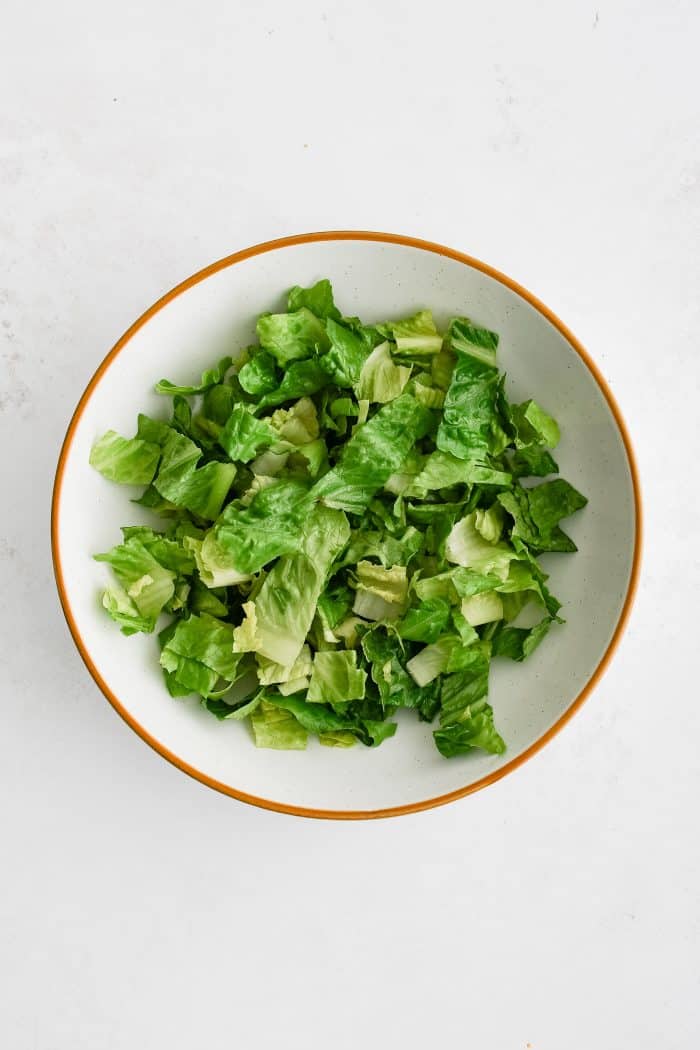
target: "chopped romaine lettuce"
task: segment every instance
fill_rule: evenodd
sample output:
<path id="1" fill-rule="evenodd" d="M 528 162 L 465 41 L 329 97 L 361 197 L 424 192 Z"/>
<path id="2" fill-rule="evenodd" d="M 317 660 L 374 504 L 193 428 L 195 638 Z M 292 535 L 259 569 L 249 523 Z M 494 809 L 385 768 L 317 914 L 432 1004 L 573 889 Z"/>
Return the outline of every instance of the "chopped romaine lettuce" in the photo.
<path id="1" fill-rule="evenodd" d="M 125 527 L 121 544 L 96 558 L 110 565 L 116 579 L 104 592 L 101 604 L 125 634 L 154 632 L 162 615 L 170 618 L 158 635 L 165 686 L 172 697 L 198 696 L 204 708 L 219 720 L 249 721 L 257 747 L 304 749 L 310 734 L 326 747 L 376 746 L 396 733 L 395 711 L 409 707 L 422 721 L 435 722 L 434 743 L 444 757 L 466 755 L 476 748 L 498 756 L 505 749 L 488 696 L 490 662 L 494 657 L 529 658 L 555 624 L 563 622 L 537 555 L 577 549 L 559 523 L 586 505 L 585 497 L 562 478 L 524 486 L 520 478 L 543 479 L 559 471 L 550 451 L 559 441 L 558 423 L 533 400 L 510 405 L 497 364 L 498 335 L 462 316 L 440 331 L 430 311 L 422 308 L 403 320 L 368 325 L 340 313 L 329 280 L 289 290 L 286 312 L 264 314 L 257 322 L 258 344 L 221 359 L 190 385 L 161 380 L 155 388 L 173 399 L 169 421 L 139 415 L 136 436 L 127 440 L 110 430 L 93 445 L 89 462 L 109 480 L 146 487 L 135 503 L 167 520 L 163 530 L 141 525 Z"/>

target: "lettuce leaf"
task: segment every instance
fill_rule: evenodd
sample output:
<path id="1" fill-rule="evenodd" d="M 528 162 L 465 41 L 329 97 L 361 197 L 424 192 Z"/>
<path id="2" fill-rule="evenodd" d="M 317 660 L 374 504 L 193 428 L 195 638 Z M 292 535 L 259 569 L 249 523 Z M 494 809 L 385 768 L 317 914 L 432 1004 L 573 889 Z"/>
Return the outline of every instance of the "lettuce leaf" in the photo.
<path id="1" fill-rule="evenodd" d="M 339 320 L 341 316 L 334 302 L 332 286 L 328 279 L 321 279 L 309 288 L 295 286 L 289 290 L 287 305 L 288 311 L 295 312 L 302 308 L 306 308 L 317 317 L 324 320 L 328 318 Z"/>
<path id="2" fill-rule="evenodd" d="M 331 380 L 341 387 L 354 387 L 358 385 L 363 368 L 372 350 L 372 338 L 362 329 L 356 330 L 330 318 L 326 323 L 326 329 L 331 348 L 323 357 L 321 362 Z"/>
<path id="3" fill-rule="evenodd" d="M 301 543 L 301 526 L 307 510 L 304 501 L 308 488 L 301 482 L 292 479 L 279 481 L 257 492 L 247 508 L 233 503 L 226 508 L 213 528 L 213 533 L 218 549 L 226 560 L 228 566 L 245 575 L 256 573 L 274 559 L 298 549 Z"/>
<path id="4" fill-rule="evenodd" d="M 422 310 L 402 321 L 388 322 L 377 326 L 378 330 L 388 338 L 393 339 L 399 352 L 414 355 L 436 354 L 441 350 L 443 342 L 442 336 L 438 333 L 430 310 Z"/>
<path id="5" fill-rule="evenodd" d="M 155 387 L 157 393 L 173 396 L 178 395 L 185 395 L 189 396 L 203 393 L 223 380 L 227 372 L 231 368 L 233 361 L 230 356 L 225 356 L 211 369 L 203 371 L 200 384 L 190 385 L 181 385 L 175 384 L 165 379 L 160 380 Z"/>
<path id="6" fill-rule="evenodd" d="M 281 750 L 302 750 L 306 748 L 308 735 L 307 731 L 292 713 L 284 709 L 281 704 L 274 704 L 265 698 L 250 715 L 251 722 L 256 746 Z"/>
<path id="7" fill-rule="evenodd" d="M 467 754 L 474 749 L 480 749 L 493 754 L 502 754 L 507 747 L 495 727 L 493 711 L 490 705 L 484 698 L 474 704 L 466 708 L 460 721 L 436 730 L 433 734 L 436 746 L 441 754 L 447 758 Z"/>
<path id="8" fill-rule="evenodd" d="M 396 365 L 392 359 L 388 342 L 384 342 L 378 346 L 369 354 L 361 368 L 356 386 L 356 391 L 358 398 L 367 400 L 372 403 L 379 403 L 384 404 L 393 400 L 401 394 L 411 375 L 411 367 Z"/>
<path id="9" fill-rule="evenodd" d="M 287 367 L 279 385 L 264 395 L 259 404 L 260 409 L 281 404 L 287 401 L 316 393 L 328 383 L 328 374 L 317 359 L 296 362 Z"/>
<path id="10" fill-rule="evenodd" d="M 344 703 L 354 700 L 363 699 L 365 694 L 366 672 L 356 666 L 357 654 L 354 650 L 317 652 L 313 662 L 313 667 L 307 697 L 308 701 L 331 704 Z"/>
<path id="11" fill-rule="evenodd" d="M 408 611 L 397 625 L 397 630 L 399 637 L 406 641 L 423 642 L 427 644 L 435 642 L 445 630 L 450 620 L 450 607 L 447 601 L 441 598 L 432 598 L 420 603 Z"/>
<path id="12" fill-rule="evenodd" d="M 495 634 L 492 640 L 493 656 L 506 656 L 513 660 L 520 662 L 530 656 L 548 633 L 553 621 L 552 617 L 546 617 L 533 627 L 528 629 L 509 626 L 503 628 Z"/>
<path id="13" fill-rule="evenodd" d="M 576 545 L 558 526 L 559 521 L 585 506 L 588 500 L 564 479 L 556 479 L 528 489 L 517 485 L 511 492 L 499 494 L 498 501 L 513 519 L 511 535 L 524 543 L 534 552 L 576 551 Z"/>
<path id="14" fill-rule="evenodd" d="M 161 652 L 160 663 L 166 673 L 166 681 L 206 697 L 213 693 L 221 678 L 230 686 L 236 679 L 238 666 L 242 655 L 233 652 L 233 627 L 205 613 L 179 621 L 163 646 Z"/>
<path id="15" fill-rule="evenodd" d="M 105 433 L 92 447 L 89 459 L 90 464 L 109 480 L 123 484 L 140 485 L 148 484 L 152 479 L 156 471 L 161 453 L 159 444 L 137 438 L 127 439 L 110 430 Z"/>
<path id="16" fill-rule="evenodd" d="M 109 591 L 109 599 L 103 600 L 106 609 L 117 621 L 136 630 L 152 631 L 160 614 L 174 595 L 176 574 L 162 566 L 138 538 L 129 538 L 123 543 L 114 547 L 111 551 L 95 555 L 95 560 L 109 564 L 136 612 L 133 623 L 126 624 L 123 617 L 129 610 L 120 592 Z M 136 626 L 136 617 L 146 626 Z"/>
<path id="17" fill-rule="evenodd" d="M 230 416 L 218 436 L 218 442 L 232 461 L 237 461 L 245 463 L 253 459 L 261 448 L 267 448 L 278 440 L 278 435 L 268 421 L 256 418 L 247 406 L 239 404 L 233 408 Z"/>
<path id="18" fill-rule="evenodd" d="M 291 313 L 262 315 L 257 322 L 257 332 L 260 344 L 276 361 L 279 366 L 283 368 L 294 361 L 309 357 L 328 348 L 330 341 L 323 322 L 306 307 L 304 306 Z"/>
<path id="19" fill-rule="evenodd" d="M 250 395 L 257 396 L 268 394 L 277 388 L 279 384 L 277 367 L 274 357 L 262 349 L 256 351 L 240 369 L 238 373 L 238 379 L 243 390 Z"/>
<path id="20" fill-rule="evenodd" d="M 465 319 L 458 319 L 452 322 L 448 338 L 452 348 L 456 353 L 456 360 L 443 407 L 443 417 L 438 430 L 437 445 L 440 450 L 461 459 L 469 460 L 490 455 L 499 456 L 509 444 L 499 409 L 500 378 L 496 366 L 497 337 L 485 329 L 477 328 Z"/>
<path id="21" fill-rule="evenodd" d="M 312 497 L 322 501 L 327 506 L 353 513 L 361 513 L 366 509 L 375 493 L 402 464 L 414 444 L 429 432 L 431 425 L 430 411 L 421 406 L 410 394 L 405 393 L 380 409 L 369 421 L 359 427 L 344 447 L 340 462 L 318 481 L 311 492 Z"/>
<path id="22" fill-rule="evenodd" d="M 341 715 L 321 704 L 307 702 L 295 696 L 284 697 L 272 694 L 269 698 L 269 703 L 286 711 L 294 717 L 305 730 L 319 735 L 342 732 L 349 732 L 367 746 L 376 746 L 396 732 L 396 723 L 388 722 L 380 722 L 354 715 Z"/>
<path id="23" fill-rule="evenodd" d="M 381 700 L 385 707 L 417 707 L 421 701 L 422 691 L 405 668 L 406 653 L 398 635 L 386 633 L 378 628 L 366 633 L 362 639 L 361 645 L 364 654 L 371 667 L 371 677 L 378 689 Z"/>
<path id="24" fill-rule="evenodd" d="M 309 516 L 303 528 L 300 549 L 279 559 L 265 579 L 251 609 L 247 611 L 243 634 L 253 650 L 279 663 L 289 666 L 297 659 L 313 621 L 318 600 L 323 590 L 334 559 L 347 542 L 350 532 L 347 520 L 342 512 L 318 506 Z M 241 635 L 239 627 L 234 634 L 235 643 L 240 644 Z"/>

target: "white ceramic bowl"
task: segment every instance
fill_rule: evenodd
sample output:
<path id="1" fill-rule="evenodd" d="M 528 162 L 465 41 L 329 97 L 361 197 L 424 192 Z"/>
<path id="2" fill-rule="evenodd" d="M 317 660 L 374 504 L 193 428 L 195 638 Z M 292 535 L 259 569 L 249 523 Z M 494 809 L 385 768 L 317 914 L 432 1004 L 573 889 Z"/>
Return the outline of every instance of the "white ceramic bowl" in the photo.
<path id="1" fill-rule="evenodd" d="M 626 621 L 638 572 L 640 540 L 639 490 L 633 456 L 621 416 L 599 371 L 574 337 L 552 313 L 519 285 L 477 260 L 435 244 L 392 235 L 357 232 L 332 232 L 293 237 L 256 246 L 215 263 L 175 288 L 137 320 L 102 362 L 77 406 L 59 458 L 52 514 L 52 540 L 57 583 L 66 618 L 83 660 L 103 693 L 133 729 L 162 755 L 199 780 L 240 800 L 301 815 L 347 818 L 400 814 L 447 802 L 495 781 L 534 753 L 580 706 L 608 661 Z M 219 356 L 252 341 L 256 314 L 283 305 L 284 293 L 292 284 L 308 285 L 322 276 L 331 278 L 341 310 L 370 321 L 408 314 L 421 307 L 431 307 L 440 321 L 461 313 L 500 333 L 499 364 L 507 373 L 510 399 L 534 397 L 558 418 L 564 436 L 556 454 L 562 474 L 589 497 L 589 505 L 566 525 L 579 547 L 578 555 L 550 555 L 544 560 L 554 593 L 563 601 L 566 620 L 524 665 L 498 659 L 492 668 L 490 693 L 498 726 L 509 747 L 503 756 L 475 754 L 445 761 L 432 745 L 431 729 L 406 711 L 395 737 L 378 749 L 328 749 L 311 742 L 306 753 L 256 750 L 246 728 L 233 721 L 218 723 L 194 701 L 173 701 L 164 690 L 153 636 L 123 637 L 101 609 L 97 597 L 108 571 L 90 557 L 119 541 L 119 526 L 149 520 L 146 512 L 128 502 L 131 492 L 107 482 L 87 464 L 91 444 L 107 427 L 131 435 L 138 410 L 166 416 L 169 405 L 151 391 L 160 377 L 188 382 Z"/>

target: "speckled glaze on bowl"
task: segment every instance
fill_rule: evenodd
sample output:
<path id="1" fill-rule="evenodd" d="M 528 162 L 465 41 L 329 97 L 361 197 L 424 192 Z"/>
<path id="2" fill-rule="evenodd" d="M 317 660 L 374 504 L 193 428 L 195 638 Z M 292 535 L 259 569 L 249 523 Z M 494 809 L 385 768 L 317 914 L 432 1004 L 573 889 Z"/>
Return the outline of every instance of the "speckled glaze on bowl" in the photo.
<path id="1" fill-rule="evenodd" d="M 163 756 L 200 781 L 239 800 L 297 815 L 346 819 L 398 815 L 448 802 L 492 783 L 531 756 L 573 715 L 600 677 L 624 629 L 638 575 L 641 538 L 639 485 L 629 438 L 613 397 L 589 356 L 562 323 L 530 293 L 490 267 L 466 255 L 432 243 L 390 234 L 359 232 L 325 232 L 285 238 L 235 253 L 189 278 L 149 309 L 124 335 L 100 365 L 77 406 L 60 453 L 52 510 L 52 544 L 58 591 L 73 638 L 97 685 L 131 727 Z M 440 321 L 461 313 L 500 333 L 499 366 L 507 372 L 510 399 L 534 397 L 558 418 L 564 435 L 556 454 L 562 474 L 589 497 L 589 505 L 566 526 L 580 548 L 578 555 L 545 557 L 553 590 L 563 602 L 567 626 L 554 630 L 529 661 L 521 665 L 502 660 L 493 662 L 490 693 L 498 726 L 509 747 L 503 756 L 472 755 L 445 761 L 434 748 L 430 728 L 405 711 L 395 737 L 380 748 L 328 749 L 311 742 L 306 753 L 256 750 L 246 728 L 232 721 L 218 723 L 193 700 L 172 701 L 163 688 L 153 636 L 122 637 L 100 608 L 96 595 L 108 574 L 90 556 L 118 542 L 120 525 L 149 520 L 147 513 L 127 502 L 132 492 L 106 482 L 87 464 L 90 445 L 106 428 L 133 434 L 137 411 L 166 415 L 167 404 L 150 391 L 160 377 L 189 382 L 217 357 L 252 341 L 256 315 L 283 304 L 283 294 L 292 284 L 308 284 L 322 276 L 331 278 L 341 310 L 370 321 L 406 314 L 430 306 Z"/>

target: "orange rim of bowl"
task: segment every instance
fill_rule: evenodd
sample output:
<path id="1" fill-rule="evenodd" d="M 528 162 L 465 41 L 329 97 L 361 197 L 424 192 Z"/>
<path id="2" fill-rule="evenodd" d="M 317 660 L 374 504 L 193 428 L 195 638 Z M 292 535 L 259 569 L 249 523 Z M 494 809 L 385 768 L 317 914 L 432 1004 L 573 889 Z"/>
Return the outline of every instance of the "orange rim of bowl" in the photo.
<path id="1" fill-rule="evenodd" d="M 274 811 L 305 817 L 347 820 L 380 818 L 414 813 L 454 801 L 494 783 L 520 766 L 555 736 L 583 704 L 605 671 L 619 642 L 629 617 L 639 579 L 642 539 L 642 514 L 639 478 L 630 436 L 619 408 L 602 374 L 583 346 L 555 314 L 524 287 L 491 266 L 469 255 L 433 242 L 402 235 L 367 231 L 324 231 L 285 237 L 261 243 L 230 255 L 197 272 L 168 292 L 139 317 L 104 358 L 86 387 L 71 418 L 60 452 L 54 483 L 51 512 L 51 540 L 54 571 L 61 604 L 68 626 L 81 657 L 97 686 L 128 725 L 159 754 L 181 770 L 207 786 L 243 802 Z M 221 270 L 261 254 L 300 244 L 344 240 L 389 243 L 428 251 L 460 262 L 493 278 L 527 301 L 556 328 L 581 358 L 596 381 L 615 419 L 626 451 L 634 493 L 635 521 L 634 553 L 626 596 L 612 637 L 595 670 L 584 687 L 560 718 L 529 747 L 504 765 L 465 787 L 431 798 L 396 806 L 371 810 L 327 810 L 265 799 L 236 789 L 211 777 L 190 765 L 167 748 L 139 724 L 102 678 L 83 641 L 65 589 L 58 535 L 58 526 L 63 475 L 77 426 L 93 392 L 111 363 L 129 341 L 149 320 L 169 303 L 195 285 Z"/>

